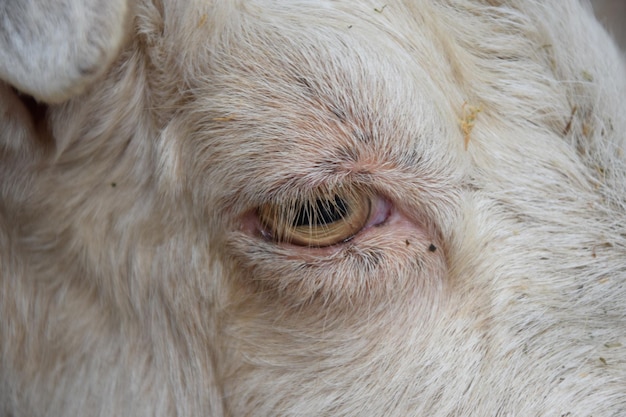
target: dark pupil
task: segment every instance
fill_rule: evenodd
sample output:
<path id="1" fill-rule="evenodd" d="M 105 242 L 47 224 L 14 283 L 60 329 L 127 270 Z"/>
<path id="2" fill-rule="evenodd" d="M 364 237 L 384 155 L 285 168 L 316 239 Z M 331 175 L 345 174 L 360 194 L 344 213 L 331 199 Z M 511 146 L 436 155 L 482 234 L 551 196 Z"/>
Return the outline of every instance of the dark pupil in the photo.
<path id="1" fill-rule="evenodd" d="M 329 224 L 342 220 L 346 215 L 348 211 L 345 201 L 338 196 L 334 196 L 334 201 L 323 199 L 317 199 L 314 206 L 308 203 L 306 203 L 299 207 L 296 215 L 291 226 L 296 227 L 313 225 L 317 226 Z"/>

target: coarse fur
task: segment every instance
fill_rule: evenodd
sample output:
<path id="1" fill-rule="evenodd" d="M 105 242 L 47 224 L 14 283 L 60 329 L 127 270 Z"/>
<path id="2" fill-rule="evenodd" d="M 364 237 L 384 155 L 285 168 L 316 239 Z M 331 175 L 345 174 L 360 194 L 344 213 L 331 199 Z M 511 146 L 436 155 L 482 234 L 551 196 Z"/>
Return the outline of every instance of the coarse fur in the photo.
<path id="1" fill-rule="evenodd" d="M 238 1 L 172 0 L 29 2 L 3 3 L 0 12 L 0 174 L 0 416 L 62 416 L 625 416 L 626 410 L 626 69 L 623 56 L 593 15 L 589 4 L 571 0 Z M 305 247 L 277 241 L 257 224 L 258 207 L 284 205 L 339 190 L 363 193 L 388 209 L 386 220 L 328 248 Z M 38 42 L 50 32 L 76 46 L 53 42 L 45 47 L 67 51 L 72 58 L 25 71 L 21 56 L 47 62 Z M 14 12 L 21 5 L 47 4 L 58 18 L 37 33 L 39 11 Z M 60 3 L 88 12 L 68 15 Z M 6 23 L 20 15 L 22 32 Z M 96 49 L 80 32 L 98 38 Z M 89 16 L 106 17 L 103 25 L 89 21 Z M 6 45 L 32 45 L 26 53 Z"/>

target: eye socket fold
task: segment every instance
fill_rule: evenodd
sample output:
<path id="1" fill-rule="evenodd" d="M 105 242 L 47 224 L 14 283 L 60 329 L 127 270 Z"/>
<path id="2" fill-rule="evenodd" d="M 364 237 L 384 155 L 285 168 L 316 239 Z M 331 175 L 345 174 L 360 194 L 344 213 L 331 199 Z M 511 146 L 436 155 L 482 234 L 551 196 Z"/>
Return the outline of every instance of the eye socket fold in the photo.
<path id="1" fill-rule="evenodd" d="M 371 198 L 367 193 L 347 192 L 313 197 L 309 199 L 299 200 L 284 205 L 271 203 L 261 206 L 258 210 L 258 216 L 265 233 L 278 242 L 284 242 L 307 247 L 324 247 L 342 243 L 351 238 L 364 228 L 368 221 L 372 206 Z"/>

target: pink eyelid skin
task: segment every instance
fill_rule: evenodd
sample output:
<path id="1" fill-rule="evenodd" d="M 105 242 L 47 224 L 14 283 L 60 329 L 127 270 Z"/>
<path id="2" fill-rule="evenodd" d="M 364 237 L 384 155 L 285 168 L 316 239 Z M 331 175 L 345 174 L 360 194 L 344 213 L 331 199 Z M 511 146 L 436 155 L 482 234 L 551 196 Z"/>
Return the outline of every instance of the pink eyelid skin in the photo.
<path id="1" fill-rule="evenodd" d="M 406 238 L 429 240 L 427 234 L 419 223 L 405 215 L 392 201 L 379 195 L 373 195 L 371 199 L 370 215 L 361 229 L 351 237 L 332 245 L 320 247 L 312 247 L 302 246 L 286 242 L 272 242 L 277 246 L 290 250 L 295 255 L 327 256 L 340 251 L 348 245 L 377 241 L 384 235 L 389 239 L 392 235 L 403 240 Z M 272 234 L 261 226 L 256 210 L 244 215 L 240 228 L 242 232 L 268 241 L 272 241 Z"/>
<path id="2" fill-rule="evenodd" d="M 389 217 L 391 213 L 392 209 L 391 203 L 387 200 L 380 197 L 374 197 L 372 203 L 370 210 L 370 215 L 368 220 L 364 226 L 355 236 L 369 228 L 378 226 L 384 223 Z"/>

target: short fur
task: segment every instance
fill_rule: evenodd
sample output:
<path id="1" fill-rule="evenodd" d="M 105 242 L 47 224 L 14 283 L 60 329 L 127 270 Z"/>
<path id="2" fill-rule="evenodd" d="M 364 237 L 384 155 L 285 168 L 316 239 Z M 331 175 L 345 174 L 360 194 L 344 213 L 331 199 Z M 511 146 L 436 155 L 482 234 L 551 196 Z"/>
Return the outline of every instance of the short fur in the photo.
<path id="1" fill-rule="evenodd" d="M 626 71 L 621 53 L 594 17 L 589 4 L 571 0 L 264 1 L 140 0 L 128 7 L 124 2 L 31 1 L 0 5 L 0 126 L 0 415 L 7 416 L 541 416 L 626 416 Z M 387 201 L 393 210 L 387 221 L 330 248 L 310 248 L 275 242 L 254 223 L 257 208 L 269 203 L 287 205 L 323 190 L 362 189 Z M 41 27 L 39 5 L 47 15 L 60 16 Z M 70 57 L 49 64 L 59 49 Z M 54 39 L 42 50 L 41 39 Z"/>

